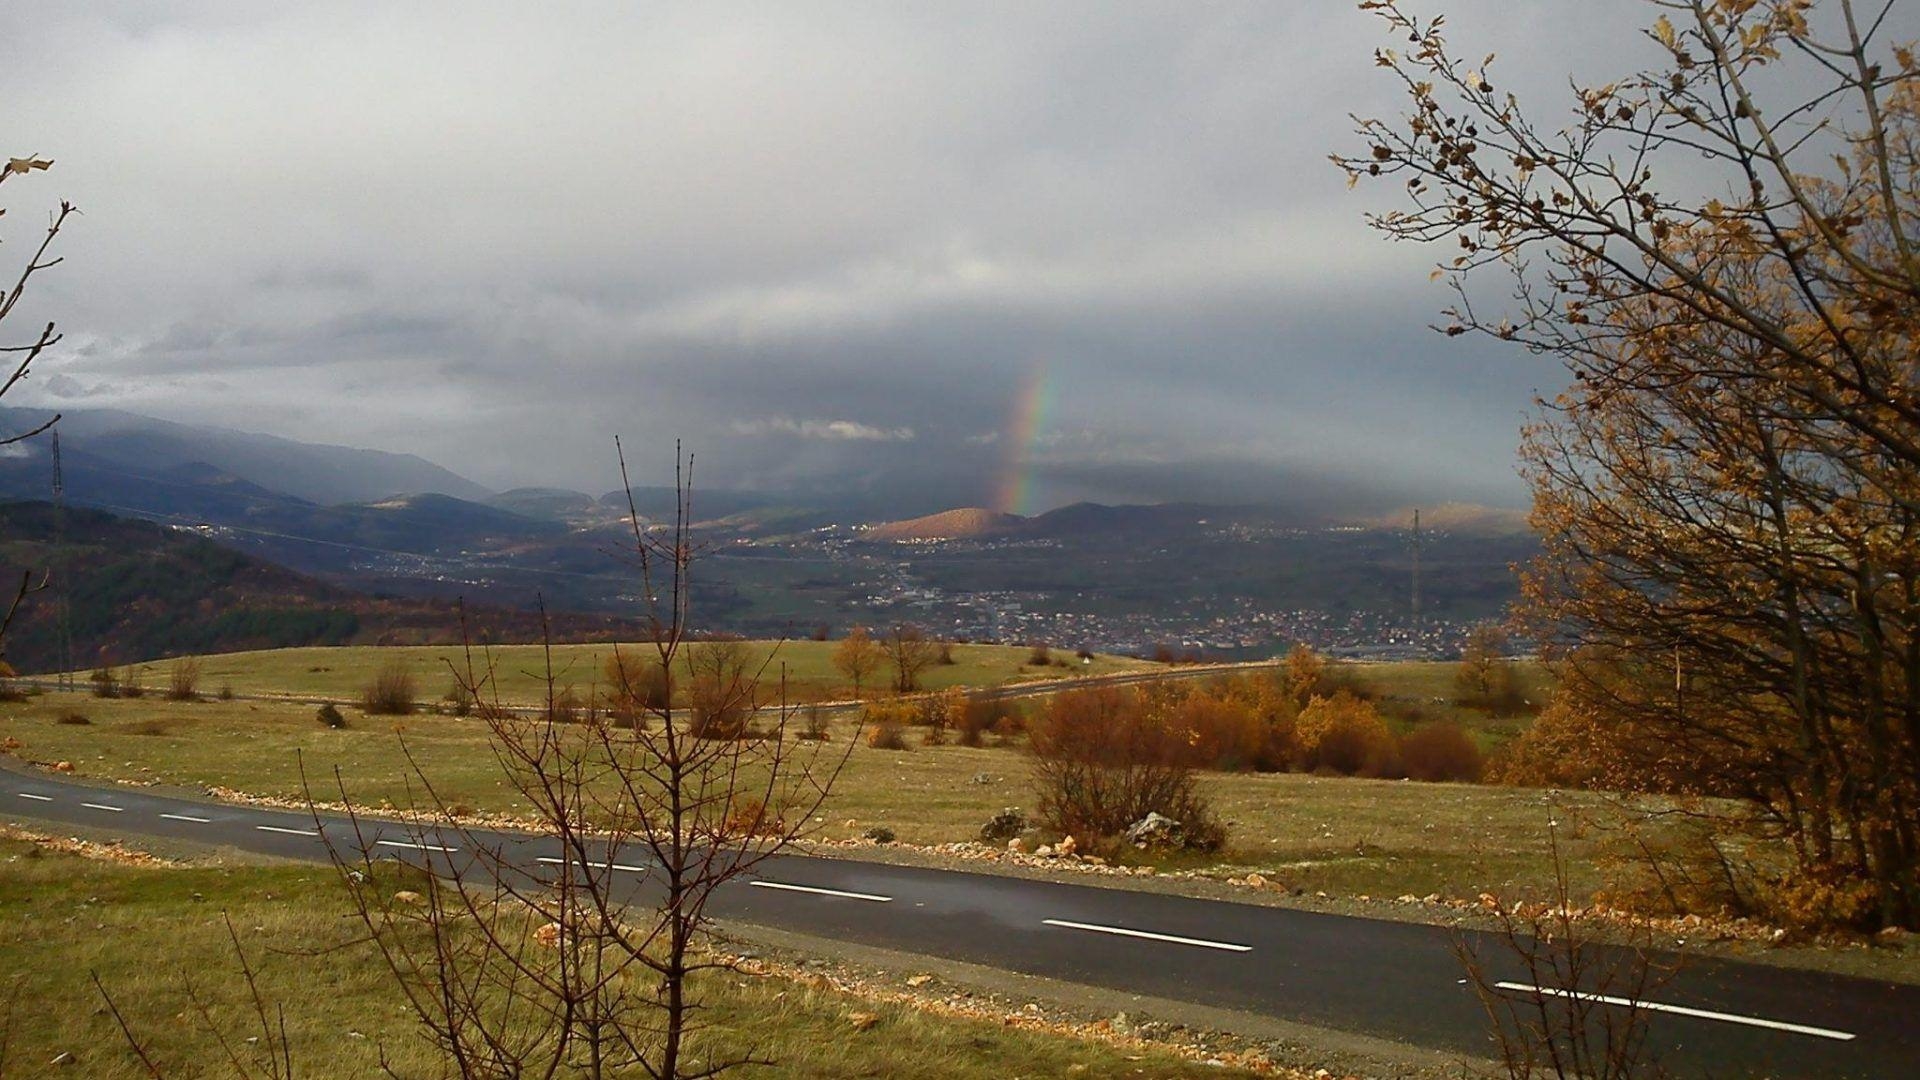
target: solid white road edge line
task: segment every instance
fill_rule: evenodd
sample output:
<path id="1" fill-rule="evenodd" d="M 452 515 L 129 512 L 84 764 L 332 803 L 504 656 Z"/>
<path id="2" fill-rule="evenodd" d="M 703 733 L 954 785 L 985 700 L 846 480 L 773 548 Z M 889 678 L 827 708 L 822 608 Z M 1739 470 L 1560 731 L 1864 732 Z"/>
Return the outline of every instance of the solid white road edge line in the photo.
<path id="1" fill-rule="evenodd" d="M 54 800 L 50 797 L 31 793 L 20 792 L 16 793 L 19 797 L 31 800 L 45 802 L 50 802 Z"/>
<path id="2" fill-rule="evenodd" d="M 165 819 L 197 823 L 211 823 L 210 819 L 188 815 L 168 813 L 160 813 L 159 817 Z"/>
<path id="3" fill-rule="evenodd" d="M 99 804 L 87 802 L 80 804 L 84 807 L 93 809 L 114 812 L 124 812 L 124 808 L 103 804 Z"/>
<path id="4" fill-rule="evenodd" d="M 375 841 L 376 846 L 384 846 L 447 853 L 455 853 L 459 849 L 449 847 L 420 843 L 380 839 Z"/>
<path id="5" fill-rule="evenodd" d="M 892 898 L 887 896 L 844 891 L 759 880 L 749 881 L 751 886 L 779 890 L 792 891 L 873 902 L 890 902 Z"/>
<path id="6" fill-rule="evenodd" d="M 596 868 L 641 873 L 645 873 L 647 868 L 643 866 L 615 863 L 587 861 L 585 865 Z M 562 865 L 564 860 L 551 857 L 538 857 L 536 861 L 543 864 L 554 865 Z"/>
<path id="7" fill-rule="evenodd" d="M 253 827 L 259 831 L 265 831 L 282 834 L 315 837 L 320 835 L 315 831 L 286 828 L 264 825 L 257 825 Z"/>
<path id="8" fill-rule="evenodd" d="M 1625 1007 L 1637 1007 L 1641 1009 L 1714 1020 L 1841 1041 L 1851 1041 L 1857 1036 L 1853 1033 L 1811 1026 L 1656 1002 L 1640 1001 L 1593 993 L 1510 982 L 1496 982 L 1495 988 L 1526 993 L 1538 993 Z"/>
<path id="9" fill-rule="evenodd" d="M 1251 952 L 1252 946 L 1176 936 L 1124 928 L 1054 919 L 1047 919 L 1042 922 L 1047 925 L 1166 942 L 1233 952 Z"/>

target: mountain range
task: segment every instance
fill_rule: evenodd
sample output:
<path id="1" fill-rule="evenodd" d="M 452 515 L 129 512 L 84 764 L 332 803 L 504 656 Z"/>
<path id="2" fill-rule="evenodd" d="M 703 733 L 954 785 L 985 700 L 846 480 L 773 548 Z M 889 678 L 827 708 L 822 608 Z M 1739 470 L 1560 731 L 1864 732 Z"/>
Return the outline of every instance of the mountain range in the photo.
<path id="1" fill-rule="evenodd" d="M 1388 610 L 1403 602 L 1411 511 L 1347 522 L 1299 506 L 1077 503 L 1026 517 L 974 506 L 892 521 L 860 497 L 700 489 L 691 502 L 703 560 L 696 587 L 704 628 L 765 634 L 880 617 L 875 605 L 918 619 L 928 608 L 985 596 L 1030 612 L 1098 603 L 1103 617 L 1192 618 L 1225 604 L 1240 610 Z M 368 603 L 423 604 L 444 614 L 453 598 L 505 610 L 631 615 L 639 592 L 630 555 L 629 504 L 647 522 L 672 521 L 678 498 L 670 487 L 593 494 L 557 486 L 493 492 L 421 458 L 150 420 L 127 413 L 80 411 L 60 421 L 62 470 L 67 506 L 158 523 L 301 579 L 280 611 Z M 1534 541 L 1516 512 L 1449 503 L 1423 509 L 1428 611 L 1481 619 L 1512 597 L 1511 563 L 1531 557 Z M 41 437 L 0 452 L 0 502 L 45 502 L 52 490 L 52 439 Z M 176 607 L 188 598 L 155 585 L 145 608 L 135 591 L 112 600 L 165 628 L 192 624 Z M 0 408 L 0 432 L 28 428 L 44 415 Z M 187 574 L 197 593 L 250 605 L 209 578 Z M 168 641 L 121 626 L 119 636 L 150 651 Z M 24 518 L 0 518 L 0 542 L 13 541 Z M 276 614 L 269 639 L 299 638 L 287 621 Z M 148 535 L 105 530 L 108 547 Z M 208 640 L 254 640 L 225 627 Z M 307 592 L 324 585 L 360 599 Z M 201 554 L 187 560 L 202 571 L 216 565 Z"/>

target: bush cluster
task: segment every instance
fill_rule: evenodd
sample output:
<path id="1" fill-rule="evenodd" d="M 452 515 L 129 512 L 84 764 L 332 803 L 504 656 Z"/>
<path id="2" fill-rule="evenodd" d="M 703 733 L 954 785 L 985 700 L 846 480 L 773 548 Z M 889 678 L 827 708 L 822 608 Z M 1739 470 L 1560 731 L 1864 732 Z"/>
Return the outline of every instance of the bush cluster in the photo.
<path id="1" fill-rule="evenodd" d="M 416 688 L 414 676 L 404 662 L 396 659 L 384 663 L 362 691 L 360 704 L 362 711 L 370 715 L 410 715 L 416 708 Z"/>

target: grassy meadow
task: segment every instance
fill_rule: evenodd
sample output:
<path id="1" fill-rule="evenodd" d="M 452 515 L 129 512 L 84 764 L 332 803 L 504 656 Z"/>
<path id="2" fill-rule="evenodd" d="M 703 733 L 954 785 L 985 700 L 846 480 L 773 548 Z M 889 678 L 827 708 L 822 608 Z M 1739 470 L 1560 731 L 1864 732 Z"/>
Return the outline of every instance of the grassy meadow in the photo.
<path id="1" fill-rule="evenodd" d="M 227 685 L 237 694 L 356 700 L 378 670 L 397 661 L 413 674 L 420 699 L 431 704 L 453 687 L 455 671 L 467 672 L 468 654 L 458 645 L 444 646 L 364 646 L 293 648 L 199 656 L 201 692 L 210 694 Z M 1152 670 L 1161 665 L 1126 657 L 1098 654 L 1085 664 L 1068 652 L 1055 651 L 1053 665 L 1029 665 L 1030 649 L 1021 646 L 961 645 L 952 646 L 953 663 L 929 665 L 920 680 L 924 689 L 1000 686 L 1016 682 Z M 790 701 L 852 697 L 852 686 L 832 665 L 838 641 L 748 641 L 752 666 L 770 692 L 785 676 Z M 507 704 L 539 704 L 545 700 L 547 660 L 541 645 L 504 645 L 472 649 L 472 663 L 477 674 L 492 670 L 500 699 Z M 655 655 L 651 643 L 557 645 L 550 648 L 556 685 L 584 695 L 606 684 L 604 670 L 615 651 L 644 660 Z M 166 687 L 172 661 L 155 661 L 123 670 L 149 690 Z M 868 693 L 884 690 L 892 669 L 883 667 L 862 689 Z"/>
<path id="2" fill-rule="evenodd" d="M 1550 881 L 1546 822 L 1559 818 L 1563 845 L 1578 888 L 1598 887 L 1604 836 L 1574 827 L 1576 821 L 1606 817 L 1610 804 L 1601 796 L 1475 785 L 1442 785 L 1289 774 L 1207 774 L 1203 783 L 1229 827 L 1228 847 L 1199 865 L 1189 855 L 1160 863 L 1163 869 L 1216 865 L 1255 869 L 1300 890 L 1346 896 L 1444 895 L 1471 898 L 1483 891 L 1543 893 Z M 44 694 L 0 706 L 0 739 L 16 739 L 18 757 L 45 763 L 69 761 L 78 776 L 203 788 L 215 786 L 288 799 L 302 798 L 302 767 L 322 799 L 333 799 L 336 769 L 357 803 L 407 805 L 419 791 L 401 752 L 402 743 L 448 801 L 477 811 L 526 814 L 489 750 L 486 727 L 474 720 L 427 714 L 398 718 L 365 716 L 348 708 L 349 727 L 335 731 L 317 723 L 312 707 L 277 702 L 96 699 L 85 695 Z M 921 732 L 909 733 L 910 751 L 876 750 L 859 743 L 854 723 L 835 720 L 828 754 L 855 744 L 817 827 L 821 839 L 851 839 L 873 825 L 886 825 L 905 843 L 934 844 L 974 839 L 981 823 L 1004 806 L 1035 807 L 1027 757 L 1020 747 L 920 746 Z M 74 713 L 88 718 L 86 725 L 61 721 Z"/>
<path id="3" fill-rule="evenodd" d="M 252 1061 L 266 1049 L 243 987 L 227 926 L 230 919 L 269 1002 L 281 1006 L 295 1074 L 317 1080 L 381 1075 L 382 1054 L 399 1075 L 437 1075 L 441 1072 L 377 955 L 355 937 L 359 928 L 331 871 L 320 867 L 135 866 L 83 858 L 21 840 L 0 838 L 0 1075 L 68 1075 L 119 1080 L 153 1076 L 130 1051 L 89 977 L 96 974 L 168 1077 L 226 1075 L 215 1039 L 201 1030 L 185 989 L 188 979 L 242 1059 Z M 994 1021 L 940 1015 L 775 977 L 715 973 L 695 984 L 709 1007 L 692 1049 L 724 1057 L 750 1049 L 779 1063 L 740 1074 L 769 1077 L 889 1077 L 970 1080 L 1015 1076 L 1195 1077 L 1250 1074 L 1181 1060 L 1156 1052 L 1010 1027 Z"/>

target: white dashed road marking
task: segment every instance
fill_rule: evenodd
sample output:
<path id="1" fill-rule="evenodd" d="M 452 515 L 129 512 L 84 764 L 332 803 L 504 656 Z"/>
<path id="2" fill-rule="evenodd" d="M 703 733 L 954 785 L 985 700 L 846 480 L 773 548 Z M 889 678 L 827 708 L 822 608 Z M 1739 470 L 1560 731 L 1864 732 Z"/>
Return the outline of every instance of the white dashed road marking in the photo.
<path id="1" fill-rule="evenodd" d="M 22 792 L 18 793 L 18 797 L 31 800 L 45 802 L 50 802 L 54 800 L 50 797 L 36 794 Z"/>
<path id="2" fill-rule="evenodd" d="M 1494 985 L 1500 989 L 1528 993 L 1537 993 L 1573 999 L 1706 1019 L 1849 1042 L 1857 1036 L 1853 1033 L 1768 1019 L 1713 1011 L 1657 1002 L 1639 1001 L 1600 994 L 1509 982 L 1498 982 Z"/>
<path id="3" fill-rule="evenodd" d="M 756 887 L 799 892 L 873 902 L 890 902 L 892 898 L 880 895 L 852 892 L 759 880 L 748 883 Z"/>
<path id="4" fill-rule="evenodd" d="M 212 819 L 181 814 L 163 813 L 158 816 L 164 819 L 197 823 L 210 823 Z"/>
<path id="5" fill-rule="evenodd" d="M 379 846 L 384 846 L 447 853 L 457 852 L 457 848 L 439 846 L 430 844 L 381 839 L 374 842 Z"/>
<path id="6" fill-rule="evenodd" d="M 1235 952 L 1251 952 L 1252 946 L 1162 934 L 1125 928 L 1075 922 L 1065 920 L 1047 919 L 1042 922 L 1047 925 L 1136 938 Z"/>
<path id="7" fill-rule="evenodd" d="M 603 862 L 594 862 L 588 861 L 585 865 L 596 868 L 641 873 L 645 873 L 647 869 L 645 866 Z M 554 865 L 562 865 L 564 860 L 551 857 L 539 857 L 536 861 L 543 864 Z"/>
<path id="8" fill-rule="evenodd" d="M 123 808 L 104 804 L 100 804 L 84 802 L 80 805 L 87 808 L 118 813 L 123 812 Z"/>
<path id="9" fill-rule="evenodd" d="M 256 825 L 255 830 L 283 834 L 313 837 L 318 837 L 318 833 L 313 831 L 264 825 Z"/>

